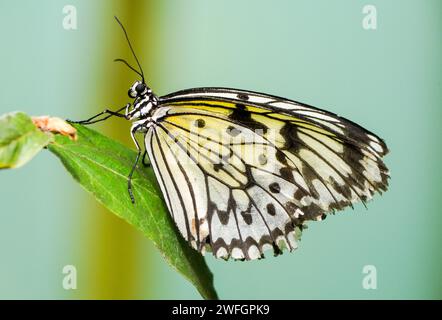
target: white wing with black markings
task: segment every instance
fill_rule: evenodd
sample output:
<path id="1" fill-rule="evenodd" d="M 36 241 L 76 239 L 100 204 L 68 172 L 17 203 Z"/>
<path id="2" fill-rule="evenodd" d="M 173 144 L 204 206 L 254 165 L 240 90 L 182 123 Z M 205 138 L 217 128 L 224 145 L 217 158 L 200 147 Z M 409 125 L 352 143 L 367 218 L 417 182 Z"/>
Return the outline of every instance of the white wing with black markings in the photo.
<path id="1" fill-rule="evenodd" d="M 305 220 L 319 220 L 327 213 L 342 209 L 358 201 L 367 202 L 375 193 L 387 190 L 389 174 L 381 158 L 389 151 L 382 139 L 350 121 L 328 112 L 303 104 L 278 97 L 240 90 L 220 88 L 200 88 L 182 91 L 162 97 L 155 122 L 146 135 L 146 145 L 148 154 L 170 212 L 184 238 L 196 249 L 202 252 L 208 247 L 217 257 L 251 260 L 262 257 L 265 249 L 272 249 L 276 255 L 286 248 L 290 250 L 296 248 L 300 229 Z"/>

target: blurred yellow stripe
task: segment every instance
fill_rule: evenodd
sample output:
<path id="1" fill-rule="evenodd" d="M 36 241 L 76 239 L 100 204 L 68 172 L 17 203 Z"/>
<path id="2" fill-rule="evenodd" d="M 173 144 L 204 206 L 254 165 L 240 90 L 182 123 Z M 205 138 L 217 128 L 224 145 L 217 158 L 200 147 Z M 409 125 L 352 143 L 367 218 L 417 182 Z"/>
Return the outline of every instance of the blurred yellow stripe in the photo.
<path id="1" fill-rule="evenodd" d="M 150 252 L 139 252 L 141 241 L 148 241 L 132 227 L 93 200 L 87 206 L 87 214 L 93 217 L 88 217 L 92 223 L 86 230 L 84 242 L 81 249 L 83 270 L 79 270 L 79 279 L 83 279 L 79 285 L 79 299 L 133 299 L 148 298 L 151 294 L 151 289 L 143 284 L 149 284 L 151 275 L 150 268 L 146 270 L 146 257 Z M 121 20 L 128 32 L 132 43 L 136 50 L 146 72 L 148 68 L 149 52 L 142 52 L 142 41 L 152 41 L 146 38 L 149 28 L 149 22 L 154 10 L 149 10 L 150 1 L 106 1 L 106 5 L 97 18 L 108 25 L 114 14 Z M 98 97 L 91 97 L 91 101 L 97 101 L 99 97 L 104 101 L 114 101 L 113 107 L 119 106 L 119 102 L 129 100 L 125 93 L 136 75 L 123 65 L 115 64 L 115 69 L 110 72 L 103 70 L 93 70 L 103 76 L 93 76 L 89 79 L 101 79 L 92 83 L 98 93 Z M 135 63 L 122 32 L 115 22 L 115 27 L 106 32 L 98 51 L 92 54 L 108 59 L 109 55 L 116 59 L 123 53 L 125 59 L 135 66 Z M 129 135 L 129 123 L 121 119 L 117 121 L 108 121 L 97 129 L 135 149 Z M 98 112 L 103 110 L 105 104 L 101 103 L 91 112 Z M 116 71 L 119 76 L 112 78 L 105 73 L 116 75 Z"/>

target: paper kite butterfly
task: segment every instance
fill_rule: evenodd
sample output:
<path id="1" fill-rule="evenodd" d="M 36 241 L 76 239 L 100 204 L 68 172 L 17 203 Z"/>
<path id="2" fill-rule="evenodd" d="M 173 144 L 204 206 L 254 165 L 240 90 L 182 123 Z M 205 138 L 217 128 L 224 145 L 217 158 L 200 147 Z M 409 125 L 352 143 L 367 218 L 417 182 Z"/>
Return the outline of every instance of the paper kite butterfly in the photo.
<path id="1" fill-rule="evenodd" d="M 265 250 L 272 249 L 275 255 L 281 253 L 283 249 L 294 250 L 297 246 L 297 240 L 305 222 L 311 220 L 322 220 L 326 214 L 341 210 L 359 201 L 364 203 L 372 198 L 375 193 L 387 190 L 389 173 L 381 158 L 389 152 L 383 140 L 355 123 L 329 112 L 287 99 L 255 92 L 223 88 L 195 88 L 157 97 L 145 83 L 143 72 L 123 26 L 117 18 L 140 70 L 136 69 L 124 60 L 118 59 L 142 77 L 130 87 L 128 94 L 134 102 L 116 111 L 107 110 L 89 119 L 77 123 L 90 124 L 115 116 L 132 121 L 131 134 L 138 150 L 134 166 L 128 177 L 128 189 L 131 200 L 135 202 L 131 186 L 132 175 L 143 151 L 135 137 L 135 133 L 144 133 L 145 152 L 142 157 L 143 163 L 147 153 L 169 211 L 179 230 L 191 246 L 202 253 L 209 249 L 217 258 L 251 260 L 261 258 Z"/>

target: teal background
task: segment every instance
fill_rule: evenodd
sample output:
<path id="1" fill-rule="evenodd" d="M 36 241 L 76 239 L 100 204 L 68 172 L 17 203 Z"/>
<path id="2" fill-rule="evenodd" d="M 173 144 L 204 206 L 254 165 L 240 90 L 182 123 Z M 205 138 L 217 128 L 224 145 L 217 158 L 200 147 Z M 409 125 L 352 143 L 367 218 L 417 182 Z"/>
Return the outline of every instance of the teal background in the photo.
<path id="1" fill-rule="evenodd" d="M 228 86 L 275 94 L 324 108 L 353 120 L 385 139 L 391 151 L 386 160 L 392 175 L 390 190 L 370 203 L 367 210 L 359 205 L 319 223 L 310 223 L 296 252 L 253 262 L 227 262 L 206 258 L 215 276 L 215 285 L 221 298 L 244 299 L 353 299 L 442 299 L 441 175 L 441 58 L 442 2 L 437 0 L 305 1 L 118 1 L 28 1 L 0 2 L 0 114 L 19 109 L 33 115 L 51 115 L 78 119 L 85 118 L 105 108 L 123 106 L 127 101 L 127 89 L 137 77 L 129 70 L 111 61 L 118 57 L 131 58 L 121 32 L 113 19 L 116 14 L 126 24 L 153 90 L 160 95 L 185 88 L 203 86 Z M 167 265 L 148 239 L 105 210 L 70 177 L 56 158 L 44 151 L 22 169 L 0 171 L 0 298 L 72 299 L 77 298 L 200 299 L 195 289 Z M 113 120 L 95 128 L 129 144 L 128 123 Z M 67 291 L 62 288 L 62 267 L 68 264 L 76 265 L 78 272 L 78 290 Z M 361 28 L 364 4 L 375 4 L 378 14 L 378 29 L 369 31 Z M 78 30 L 66 31 L 62 26 L 64 4 L 72 4 L 77 8 Z M 377 266 L 377 290 L 363 290 L 363 265 Z"/>

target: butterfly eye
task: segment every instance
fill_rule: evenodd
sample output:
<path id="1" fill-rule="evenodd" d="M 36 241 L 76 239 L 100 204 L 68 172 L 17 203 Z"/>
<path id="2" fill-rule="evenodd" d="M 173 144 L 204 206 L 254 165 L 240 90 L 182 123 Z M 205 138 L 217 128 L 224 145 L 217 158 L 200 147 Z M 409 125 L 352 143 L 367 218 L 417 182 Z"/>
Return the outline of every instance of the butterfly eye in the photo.
<path id="1" fill-rule="evenodd" d="M 131 98 L 136 98 L 137 94 L 131 87 L 128 91 L 128 96 Z"/>
<path id="2" fill-rule="evenodd" d="M 135 87 L 135 91 L 139 94 L 142 94 L 145 90 L 146 89 L 146 85 L 144 83 L 140 83 Z"/>

